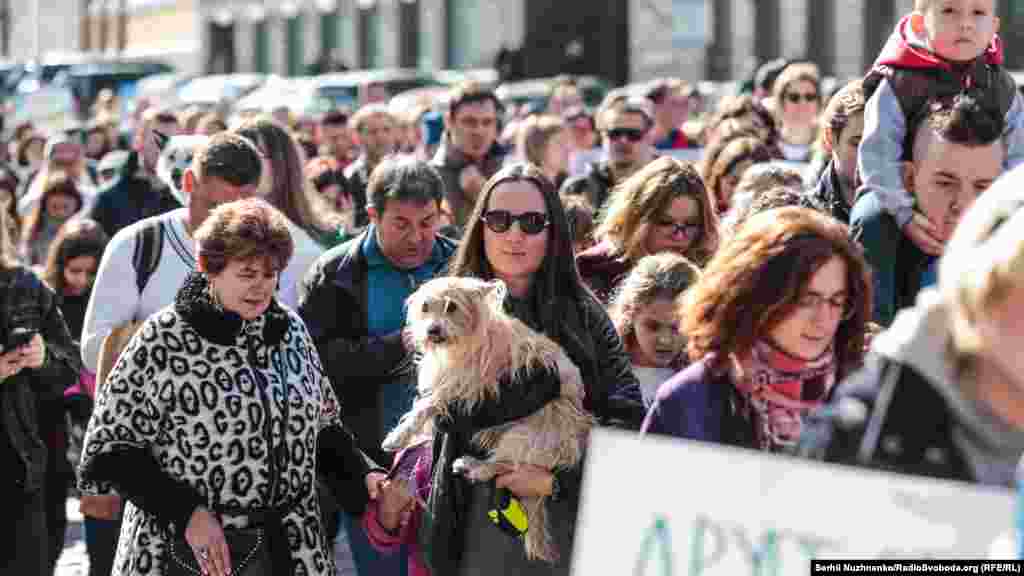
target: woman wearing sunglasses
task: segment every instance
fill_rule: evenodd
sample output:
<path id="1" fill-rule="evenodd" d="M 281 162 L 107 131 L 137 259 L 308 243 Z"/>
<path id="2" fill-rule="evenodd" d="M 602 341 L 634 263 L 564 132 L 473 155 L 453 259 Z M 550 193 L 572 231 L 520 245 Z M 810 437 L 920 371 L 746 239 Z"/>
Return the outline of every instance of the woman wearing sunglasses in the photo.
<path id="1" fill-rule="evenodd" d="M 811 63 L 800 63 L 787 66 L 773 84 L 773 93 L 775 108 L 781 124 L 780 137 L 780 144 L 786 160 L 800 162 L 808 162 L 811 155 L 811 146 L 817 134 L 817 122 L 820 106 L 820 77 L 817 67 Z"/>
<path id="2" fill-rule="evenodd" d="M 718 243 L 718 222 L 711 199 L 696 169 L 689 163 L 665 156 L 651 162 L 616 188 L 609 199 L 605 215 L 594 234 L 598 244 L 577 256 L 576 262 L 582 278 L 604 303 L 610 302 L 618 285 L 644 256 L 665 252 L 673 252 L 684 256 L 697 265 L 703 265 L 715 250 Z"/>
<path id="3" fill-rule="evenodd" d="M 467 224 L 464 238 L 451 266 L 451 275 L 503 280 L 509 291 L 504 306 L 516 317 L 561 345 L 579 368 L 586 388 L 585 407 L 605 424 L 638 428 L 643 412 L 639 388 L 630 368 L 630 360 L 606 312 L 580 280 L 573 261 L 572 241 L 567 220 L 554 187 L 539 169 L 530 164 L 517 164 L 502 169 L 485 184 Z M 569 573 L 572 528 L 578 505 L 580 469 L 552 471 L 528 466 L 498 477 L 498 486 L 507 487 L 514 496 L 551 495 L 548 511 L 554 540 L 563 557 L 554 564 L 527 560 L 521 541 L 497 529 L 487 515 L 492 487 L 485 484 L 469 484 L 451 474 L 450 466 L 438 465 L 438 459 L 460 457 L 459 438 L 471 438 L 475 428 L 453 432 L 442 446 L 435 441 L 434 473 L 428 506 L 433 519 L 427 557 L 434 574 L 560 575 Z M 514 412 L 522 400 L 502 393 L 499 409 L 487 413 Z M 546 384 L 530 381 L 519 384 L 527 393 Z M 467 419 L 478 422 L 474 413 Z"/>
<path id="4" fill-rule="evenodd" d="M 794 450 L 806 414 L 824 403 L 835 383 L 861 365 L 866 324 L 871 308 L 870 274 L 858 247 L 848 239 L 848 227 L 810 208 L 786 207 L 754 215 L 717 252 L 698 281 L 683 298 L 679 312 L 692 364 L 660 387 L 642 428 L 646 432 L 772 451 Z"/>

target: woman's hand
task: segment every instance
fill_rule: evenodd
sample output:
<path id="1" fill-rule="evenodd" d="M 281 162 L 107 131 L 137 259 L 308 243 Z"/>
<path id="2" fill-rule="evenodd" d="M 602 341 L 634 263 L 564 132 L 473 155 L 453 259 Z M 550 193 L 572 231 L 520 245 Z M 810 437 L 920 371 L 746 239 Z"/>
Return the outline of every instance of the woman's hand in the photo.
<path id="1" fill-rule="evenodd" d="M 22 366 L 35 369 L 40 368 L 44 362 L 46 350 L 45 343 L 41 335 L 36 333 L 26 345 L 18 349 L 22 358 Z"/>
<path id="2" fill-rule="evenodd" d="M 508 488 L 516 497 L 542 497 L 551 495 L 553 491 L 554 476 L 550 471 L 538 466 L 530 465 L 521 465 L 517 467 L 502 464 L 498 464 L 498 474 L 496 478 L 496 487 L 501 488 Z"/>
<path id="3" fill-rule="evenodd" d="M 407 482 L 403 480 L 392 480 L 382 483 L 379 498 L 377 502 L 378 510 L 377 516 L 382 527 L 392 533 L 400 528 L 404 528 L 409 521 L 415 502 Z"/>
<path id="4" fill-rule="evenodd" d="M 376 501 L 380 495 L 381 487 L 388 475 L 380 472 L 374 471 L 366 474 L 365 481 L 368 491 L 370 501 Z"/>
<path id="5" fill-rule="evenodd" d="M 21 371 L 25 366 L 21 349 L 14 349 L 10 351 L 0 355 L 0 381 L 6 380 Z"/>
<path id="6" fill-rule="evenodd" d="M 194 552 L 197 562 L 204 573 L 213 576 L 230 576 L 232 569 L 230 552 L 221 526 L 217 519 L 205 508 L 198 507 L 192 514 L 185 532 L 185 538 Z"/>

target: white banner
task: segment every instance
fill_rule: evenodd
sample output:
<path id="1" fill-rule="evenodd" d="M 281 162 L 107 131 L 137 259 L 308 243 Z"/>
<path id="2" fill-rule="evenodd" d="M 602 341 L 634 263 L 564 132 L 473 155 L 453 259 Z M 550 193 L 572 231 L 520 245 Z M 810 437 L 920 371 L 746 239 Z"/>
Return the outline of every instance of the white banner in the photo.
<path id="1" fill-rule="evenodd" d="M 657 437 L 646 437 L 599 429 L 591 437 L 573 560 L 573 575 L 694 576 L 805 576 L 810 574 L 810 559 L 873 559 L 1014 558 L 1014 494 L 1010 491 L 829 465 L 751 451 Z"/>

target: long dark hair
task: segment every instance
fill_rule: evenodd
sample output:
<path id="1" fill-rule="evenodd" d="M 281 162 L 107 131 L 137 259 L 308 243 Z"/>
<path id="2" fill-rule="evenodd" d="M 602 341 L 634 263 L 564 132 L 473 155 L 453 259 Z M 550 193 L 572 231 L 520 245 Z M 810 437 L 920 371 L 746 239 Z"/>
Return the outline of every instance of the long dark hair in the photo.
<path id="1" fill-rule="evenodd" d="M 303 173 L 305 162 L 304 153 L 290 132 L 268 116 L 258 116 L 243 123 L 232 131 L 250 140 L 269 159 L 273 176 L 272 190 L 266 200 L 273 206 L 285 214 L 291 222 L 315 236 L 335 230 L 340 224 L 334 216 L 334 211 L 326 209 L 327 205 L 304 179 Z"/>
<path id="2" fill-rule="evenodd" d="M 76 213 L 81 210 L 84 200 L 76 183 L 68 174 L 62 171 L 46 174 L 46 180 L 43 186 L 43 193 L 37 204 L 24 222 L 20 242 L 31 242 L 36 240 L 48 218 L 46 211 L 47 200 L 53 195 L 67 195 L 76 199 L 77 203 Z"/>
<path id="3" fill-rule="evenodd" d="M 522 181 L 528 182 L 541 192 L 550 224 L 548 231 L 547 253 L 530 288 L 530 305 L 542 331 L 551 338 L 557 335 L 565 312 L 571 308 L 567 305 L 593 296 L 582 282 L 575 264 L 571 231 L 563 206 L 553 185 L 538 167 L 532 164 L 518 163 L 503 168 L 485 183 L 474 209 L 467 222 L 465 232 L 459 248 L 449 267 L 449 275 L 474 277 L 488 280 L 494 278 L 494 272 L 485 255 L 483 232 L 484 226 L 483 215 L 487 208 L 494 189 L 504 183 Z"/>
<path id="4" fill-rule="evenodd" d="M 58 298 L 63 298 L 65 283 L 64 271 L 68 261 L 81 256 L 93 256 L 99 262 L 109 239 L 100 225 L 94 220 L 86 218 L 77 218 L 69 221 L 62 226 L 52 243 L 49 250 L 43 280 L 56 294 Z"/>

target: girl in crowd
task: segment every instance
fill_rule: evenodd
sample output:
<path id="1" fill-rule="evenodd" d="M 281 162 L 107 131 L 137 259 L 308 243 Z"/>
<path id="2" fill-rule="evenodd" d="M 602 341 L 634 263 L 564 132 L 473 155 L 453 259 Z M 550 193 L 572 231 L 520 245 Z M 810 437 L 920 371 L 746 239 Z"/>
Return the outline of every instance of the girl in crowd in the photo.
<path id="1" fill-rule="evenodd" d="M 714 202 L 716 213 L 720 216 L 726 214 L 732 205 L 732 197 L 740 181 L 747 169 L 754 165 L 769 162 L 777 158 L 777 150 L 758 137 L 750 135 L 738 135 L 730 140 L 721 140 L 717 146 L 713 147 L 705 158 L 703 168 L 703 179 Z"/>
<path id="2" fill-rule="evenodd" d="M 21 235 L 22 243 L 21 252 L 26 263 L 31 266 L 41 266 L 45 264 L 50 245 L 56 236 L 61 226 L 83 208 L 83 198 L 76 183 L 63 172 L 55 172 L 50 174 L 43 186 L 43 191 L 40 201 L 32 210 L 24 222 Z"/>
<path id="3" fill-rule="evenodd" d="M 356 236 L 357 231 L 354 225 L 354 205 L 348 182 L 334 157 L 319 156 L 308 161 L 305 167 L 304 176 L 307 182 L 313 187 L 328 206 L 340 216 L 340 225 L 335 239 L 329 243 L 332 247 Z"/>
<path id="4" fill-rule="evenodd" d="M 521 122 L 517 134 L 516 145 L 518 157 L 539 167 L 558 189 L 568 175 L 568 166 L 570 149 L 564 123 L 557 116 L 547 115 L 534 115 Z"/>
<path id="5" fill-rule="evenodd" d="M 42 165 L 43 161 L 43 156 L 46 139 L 42 134 L 34 131 L 29 131 L 17 141 L 15 151 L 15 160 L 17 168 L 20 172 L 21 180 L 26 186 L 35 176 Z"/>
<path id="6" fill-rule="evenodd" d="M 509 290 L 505 303 L 510 313 L 557 342 L 580 369 L 586 389 L 585 407 L 604 423 L 634 426 L 643 411 L 639 390 L 629 365 L 629 358 L 605 310 L 586 288 L 575 269 L 568 223 L 554 186 L 539 169 L 526 163 L 503 168 L 484 185 L 450 270 L 453 275 L 502 280 Z M 529 466 L 498 476 L 497 487 L 507 487 L 514 495 L 552 496 L 548 512 L 557 549 L 564 551 L 560 560 L 553 564 L 527 560 L 521 542 L 494 528 L 487 516 L 491 489 L 485 484 L 468 485 L 452 473 L 450 464 L 467 450 L 464 439 L 471 436 L 482 416 L 498 422 L 512 420 L 522 403 L 512 394 L 503 394 L 498 409 L 482 414 L 472 413 L 435 435 L 432 468 L 434 472 L 428 503 L 431 526 L 424 541 L 427 563 L 434 574 L 463 575 L 487 573 L 494 576 L 568 574 L 572 528 L 578 505 L 580 469 L 551 471 Z M 516 388 L 532 393 L 539 385 L 531 379 Z"/>
<path id="7" fill-rule="evenodd" d="M 821 102 L 820 89 L 820 77 L 817 67 L 811 63 L 795 63 L 786 67 L 775 81 L 772 93 L 776 112 L 780 121 L 780 145 L 784 158 L 790 161 L 805 162 L 810 161 L 813 141 L 817 133 L 817 119 Z"/>
<path id="8" fill-rule="evenodd" d="M 588 201 L 580 196 L 570 196 L 562 195 L 561 201 L 567 217 L 572 237 L 574 254 L 579 254 L 594 246 L 593 232 L 595 227 L 595 211 Z"/>
<path id="9" fill-rule="evenodd" d="M 55 293 L 60 307 L 73 339 L 79 340 L 85 313 L 99 261 L 105 248 L 108 238 L 96 221 L 85 218 L 79 218 L 68 222 L 61 228 L 50 246 L 43 279 Z"/>
<path id="10" fill-rule="evenodd" d="M 643 256 L 668 251 L 683 255 L 697 265 L 703 265 L 718 245 L 718 220 L 714 212 L 712 201 L 698 173 L 690 163 L 668 157 L 661 157 L 649 163 L 614 189 L 608 201 L 606 211 L 594 234 L 597 245 L 577 256 L 577 265 L 582 278 L 606 304 L 617 286 Z"/>
<path id="11" fill-rule="evenodd" d="M 771 451 L 788 451 L 795 447 L 805 415 L 825 401 L 836 382 L 861 366 L 867 319 L 871 309 L 871 284 L 869 272 L 858 247 L 849 239 L 847 227 L 811 209 L 791 207 L 765 211 L 744 222 L 713 258 L 696 284 L 685 294 L 680 312 L 692 364 L 660 388 L 642 431 Z"/>
<path id="12" fill-rule="evenodd" d="M 856 196 L 858 151 L 864 126 L 865 97 L 862 82 L 858 79 L 841 88 L 829 102 L 823 115 L 820 142 L 821 151 L 825 153 L 826 163 L 810 194 L 827 207 L 832 216 L 844 223 L 849 223 L 850 215 Z"/>
<path id="13" fill-rule="evenodd" d="M 295 140 L 283 126 L 270 117 L 259 116 L 243 122 L 234 132 L 252 141 L 263 155 L 263 164 L 258 194 L 286 215 L 293 226 L 291 230 L 296 249 L 295 259 L 312 262 L 323 250 L 324 246 L 333 244 L 341 223 L 336 213 L 325 206 L 325 202 L 306 184 L 303 174 L 305 161 Z"/>
<path id="14" fill-rule="evenodd" d="M 72 220 L 62 226 L 50 249 L 43 280 L 54 293 L 72 338 L 77 342 L 81 337 L 82 325 L 96 271 L 108 239 L 98 223 L 91 219 L 81 218 Z M 48 418 L 51 423 L 51 432 L 64 437 L 64 411 L 70 414 L 73 427 L 83 432 L 92 409 L 92 399 L 95 394 L 95 375 L 83 367 L 80 373 L 77 385 L 66 391 L 63 401 L 50 407 Z M 115 520 L 102 520 L 85 513 L 84 517 L 86 545 L 90 560 L 90 574 L 101 574 L 104 566 L 108 575 L 116 545 L 116 536 L 106 538 L 119 523 Z M 67 466 L 67 460 L 59 450 L 52 450 L 50 459 L 51 470 L 63 472 L 51 479 L 48 499 L 50 527 L 54 534 L 54 541 L 62 547 L 65 521 L 65 499 L 68 485 L 73 479 L 73 473 Z M 58 442 L 59 447 L 69 446 L 67 442 Z"/>
<path id="15" fill-rule="evenodd" d="M 652 405 L 657 388 L 685 365 L 685 339 L 682 335 L 675 311 L 677 298 L 696 281 L 700 273 L 698 268 L 682 256 L 670 252 L 644 257 L 622 283 L 621 287 L 610 307 L 609 314 L 631 358 L 633 371 L 639 382 L 645 406 Z"/>

